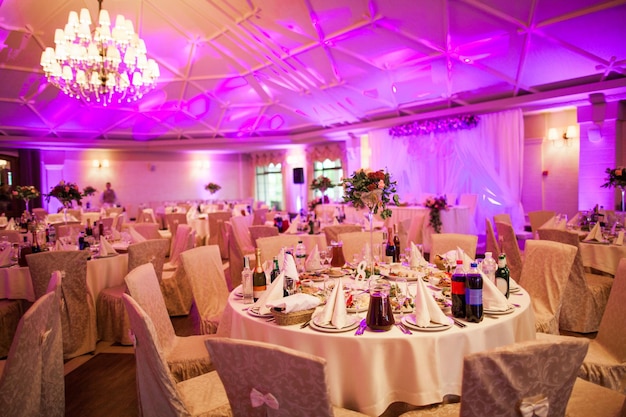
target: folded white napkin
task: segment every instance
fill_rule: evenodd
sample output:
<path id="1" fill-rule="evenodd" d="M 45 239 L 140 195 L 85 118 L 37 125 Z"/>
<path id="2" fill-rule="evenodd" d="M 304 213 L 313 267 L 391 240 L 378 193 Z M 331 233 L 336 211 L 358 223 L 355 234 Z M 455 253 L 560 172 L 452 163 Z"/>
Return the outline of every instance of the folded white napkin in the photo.
<path id="1" fill-rule="evenodd" d="M 14 230 L 15 228 L 15 222 L 13 218 L 12 218 L 8 221 L 6 229 L 9 230 Z"/>
<path id="2" fill-rule="evenodd" d="M 449 320 L 438 305 L 426 285 L 425 281 L 418 279 L 416 284 L 415 305 L 415 309 L 413 314 L 415 318 L 414 320 L 417 326 L 422 327 L 428 327 L 431 323 L 448 324 Z"/>
<path id="3" fill-rule="evenodd" d="M 284 271 L 285 276 L 293 279 L 297 281 L 299 280 L 299 276 L 295 262 L 295 260 L 292 255 L 286 254 L 285 255 Z"/>
<path id="4" fill-rule="evenodd" d="M 55 244 L 55 250 L 58 251 L 76 250 L 78 249 L 76 245 L 68 244 L 63 243 L 60 239 L 57 239 L 57 240 Z"/>
<path id="5" fill-rule="evenodd" d="M 337 217 L 333 218 L 333 220 L 332 224 L 334 225 L 338 225 L 340 224 L 337 218 L 335 218 Z"/>
<path id="6" fill-rule="evenodd" d="M 114 241 L 122 240 L 121 239 L 121 235 L 119 231 L 115 229 L 113 229 L 112 232 L 112 237 Z"/>
<path id="7" fill-rule="evenodd" d="M 456 261 L 459 259 L 463 260 L 463 265 L 465 270 L 469 270 L 470 264 L 474 261 L 459 247 L 455 250 L 451 250 L 445 253 L 442 257 L 448 260 L 448 262 L 452 265 L 456 264 Z"/>
<path id="8" fill-rule="evenodd" d="M 600 242 L 604 240 L 600 227 L 600 223 L 596 223 L 595 225 L 584 240 L 585 241 L 596 241 Z"/>
<path id="9" fill-rule="evenodd" d="M 313 249 L 307 258 L 305 262 L 305 267 L 307 271 L 315 271 L 323 268 L 322 267 L 321 260 L 317 244 L 316 243 Z"/>
<path id="10" fill-rule="evenodd" d="M 509 310 L 510 306 L 506 297 L 488 277 L 484 273 L 480 272 L 483 280 L 482 299 L 483 305 L 483 309 L 495 311 L 504 311 Z"/>
<path id="11" fill-rule="evenodd" d="M 298 232 L 298 225 L 300 224 L 301 220 L 301 219 L 300 215 L 297 215 L 290 224 L 288 228 L 285 232 L 285 233 L 290 234 L 297 234 Z"/>
<path id="12" fill-rule="evenodd" d="M 0 226 L 6 226 L 8 223 L 8 218 L 5 216 L 0 216 Z"/>
<path id="13" fill-rule="evenodd" d="M 327 325 L 331 324 L 338 329 L 344 328 L 348 320 L 345 296 L 343 289 L 342 279 L 340 278 L 336 283 L 330 295 L 324 308 L 316 320 L 316 323 L 322 325 Z"/>
<path id="14" fill-rule="evenodd" d="M 107 256 L 117 254 L 117 252 L 112 246 L 104 237 L 105 236 L 101 236 L 100 239 L 100 244 L 99 255 L 102 256 Z"/>
<path id="15" fill-rule="evenodd" d="M 0 266 L 4 267 L 10 265 L 11 261 L 11 248 L 7 248 L 1 252 L 0 253 Z"/>
<path id="16" fill-rule="evenodd" d="M 299 311 L 311 309 L 317 307 L 320 303 L 320 299 L 312 295 L 303 293 L 299 293 L 266 303 L 267 308 L 276 307 L 282 309 L 283 313 L 297 312 Z"/>
<path id="17" fill-rule="evenodd" d="M 622 230 L 623 231 L 619 231 L 617 236 L 614 242 L 615 245 L 618 245 L 622 246 L 624 242 L 624 231 Z"/>
<path id="18" fill-rule="evenodd" d="M 279 300 L 283 298 L 284 275 L 282 272 L 266 289 L 262 296 L 254 303 L 252 307 L 259 307 L 259 314 L 270 314 L 270 307 L 268 307 L 268 303 L 273 302 Z"/>
<path id="19" fill-rule="evenodd" d="M 573 226 L 577 226 L 579 222 L 580 217 L 580 213 L 576 213 L 567 223 L 567 225 Z"/>
<path id="20" fill-rule="evenodd" d="M 132 227 L 130 227 L 129 229 L 128 227 L 128 232 L 131 238 L 133 244 L 134 243 L 138 243 L 146 241 L 147 239 L 138 232 Z"/>
<path id="21" fill-rule="evenodd" d="M 424 259 L 420 251 L 415 244 L 411 241 L 410 244 L 410 266 L 412 267 L 427 266 L 428 262 Z"/>

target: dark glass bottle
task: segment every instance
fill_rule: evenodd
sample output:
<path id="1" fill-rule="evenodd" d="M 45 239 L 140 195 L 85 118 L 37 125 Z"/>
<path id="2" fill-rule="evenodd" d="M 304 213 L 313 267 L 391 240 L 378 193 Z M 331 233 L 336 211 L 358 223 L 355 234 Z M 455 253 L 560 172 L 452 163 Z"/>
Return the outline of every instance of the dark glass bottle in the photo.
<path id="1" fill-rule="evenodd" d="M 508 267 L 506 259 L 506 256 L 503 252 L 498 259 L 498 267 L 495 273 L 496 284 L 498 288 L 507 298 L 509 298 L 510 292 L 510 271 Z"/>
<path id="2" fill-rule="evenodd" d="M 37 235 L 36 231 L 33 231 L 32 234 L 32 238 L 33 244 L 32 242 L 31 252 L 34 253 L 38 253 L 42 251 L 42 250 L 38 242 Z"/>
<path id="3" fill-rule="evenodd" d="M 23 241 L 19 248 L 19 258 L 18 263 L 20 267 L 24 267 L 28 266 L 26 259 L 26 255 L 31 254 L 32 252 L 32 247 L 28 240 L 27 236 L 23 236 Z"/>
<path id="4" fill-rule="evenodd" d="M 277 256 L 276 255 L 273 259 L 273 268 L 271 272 L 271 282 L 275 282 L 273 281 L 278 277 L 280 273 L 280 269 Z"/>
<path id="5" fill-rule="evenodd" d="M 457 260 L 455 270 L 451 278 L 451 295 L 452 305 L 451 310 L 454 317 L 459 318 L 465 318 L 466 314 L 466 304 L 465 300 L 466 282 L 466 276 L 462 260 Z"/>
<path id="6" fill-rule="evenodd" d="M 256 265 L 254 269 L 253 276 L 253 298 L 255 302 L 263 295 L 266 290 L 266 278 L 265 273 L 263 269 L 261 258 L 261 252 L 260 248 L 257 248 L 255 254 Z"/>
<path id="7" fill-rule="evenodd" d="M 401 249 L 400 246 L 400 240 L 397 231 L 397 226 L 398 225 L 394 224 L 393 229 L 394 234 L 393 238 L 394 252 L 394 262 L 399 264 L 400 260 Z"/>
<path id="8" fill-rule="evenodd" d="M 472 322 L 481 322 L 483 318 L 482 290 L 483 286 L 482 277 L 477 267 L 477 263 L 472 262 L 469 270 L 466 275 L 466 288 L 465 292 L 466 306 L 466 320 Z"/>
<path id="9" fill-rule="evenodd" d="M 386 242 L 385 259 L 386 263 L 390 264 L 394 262 L 395 260 L 395 247 L 392 240 L 393 237 L 391 233 L 388 233 L 387 244 Z"/>
<path id="10" fill-rule="evenodd" d="M 93 230 L 91 224 L 89 220 L 87 220 L 86 228 L 85 232 L 86 236 L 93 236 Z"/>

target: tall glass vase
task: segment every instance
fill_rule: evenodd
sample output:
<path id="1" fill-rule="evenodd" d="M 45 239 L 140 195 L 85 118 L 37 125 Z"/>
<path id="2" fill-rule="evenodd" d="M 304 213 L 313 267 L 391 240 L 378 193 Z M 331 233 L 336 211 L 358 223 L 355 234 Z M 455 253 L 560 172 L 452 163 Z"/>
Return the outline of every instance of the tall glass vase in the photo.
<path id="1" fill-rule="evenodd" d="M 369 255 L 367 260 L 370 271 L 370 278 L 374 273 L 374 260 L 373 229 L 374 208 L 370 208 L 368 215 L 369 224 L 370 240 L 370 249 Z"/>
<path id="2" fill-rule="evenodd" d="M 29 205 L 30 199 L 25 198 L 24 200 L 25 206 L 25 211 L 28 213 L 30 213 L 30 209 Z"/>

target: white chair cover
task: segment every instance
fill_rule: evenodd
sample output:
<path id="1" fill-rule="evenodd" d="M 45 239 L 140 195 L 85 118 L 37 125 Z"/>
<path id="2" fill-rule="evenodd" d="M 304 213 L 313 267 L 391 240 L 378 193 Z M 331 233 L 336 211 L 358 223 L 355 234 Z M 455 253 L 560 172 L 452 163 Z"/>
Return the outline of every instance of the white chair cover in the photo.
<path id="1" fill-rule="evenodd" d="M 523 260 L 520 248 L 513 227 L 510 223 L 496 222 L 496 228 L 499 240 L 502 246 L 501 249 L 506 255 L 507 261 L 507 265 L 510 271 L 510 275 L 516 282 L 519 281 L 523 265 Z"/>
<path id="2" fill-rule="evenodd" d="M 366 245 L 371 245 L 373 239 L 373 242 L 374 248 L 371 248 L 372 251 L 377 245 L 384 243 L 383 235 L 383 231 L 374 231 L 372 234 L 372 240 L 369 231 L 360 231 L 358 232 L 341 233 L 338 237 L 339 241 L 343 242 L 343 247 L 342 247 L 344 258 L 347 262 L 352 262 L 353 258 L 355 254 L 361 256 Z"/>
<path id="3" fill-rule="evenodd" d="M 467 256 L 473 260 L 476 256 L 476 250 L 478 238 L 476 235 L 449 233 L 443 233 L 439 234 L 433 233 L 431 237 L 431 249 L 430 253 L 431 257 L 431 263 L 435 255 L 442 255 L 452 250 L 457 250 L 457 248 L 461 248 Z"/>
<path id="4" fill-rule="evenodd" d="M 325 226 L 322 230 L 325 235 L 326 239 L 327 245 L 331 245 L 331 241 L 339 241 L 338 235 L 342 233 L 359 232 L 363 230 L 362 226 L 355 224 L 338 224 L 340 225 Z"/>
<path id="5" fill-rule="evenodd" d="M 489 218 L 485 218 L 486 228 L 486 245 L 485 252 L 491 252 L 496 260 L 500 254 L 501 249 L 495 234 L 493 226 Z"/>

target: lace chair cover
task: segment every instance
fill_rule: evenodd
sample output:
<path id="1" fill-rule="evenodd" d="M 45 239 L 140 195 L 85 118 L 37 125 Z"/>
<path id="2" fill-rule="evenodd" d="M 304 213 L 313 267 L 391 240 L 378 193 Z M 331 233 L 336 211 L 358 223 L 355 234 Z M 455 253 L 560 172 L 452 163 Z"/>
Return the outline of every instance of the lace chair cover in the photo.
<path id="1" fill-rule="evenodd" d="M 486 243 L 485 252 L 492 252 L 494 259 L 498 260 L 497 259 L 500 254 L 500 246 L 497 239 L 490 219 L 486 218 L 485 220 L 486 226 Z"/>
<path id="2" fill-rule="evenodd" d="M 225 387 L 234 417 L 287 417 L 359 416 L 364 416 L 359 413 L 331 406 L 326 379 L 326 362 L 323 358 L 279 346 L 265 343 L 216 337 L 206 340 L 207 348 L 214 359 L 217 372 Z M 255 407 L 251 396 L 261 403 Z"/>
<path id="3" fill-rule="evenodd" d="M 577 378 L 574 385 L 567 407 L 565 415 L 568 417 L 586 417 L 593 416 L 616 417 L 622 417 L 626 416 L 626 395 L 616 391 L 587 381 L 581 378 Z"/>
<path id="4" fill-rule="evenodd" d="M 354 258 L 354 254 L 358 256 L 359 260 L 362 260 L 364 254 L 363 252 L 366 245 L 371 245 L 370 233 L 369 231 L 365 232 L 360 231 L 358 232 L 341 233 L 338 237 L 339 241 L 343 242 L 342 251 L 346 262 L 352 262 Z M 382 244 L 384 240 L 382 231 L 375 231 L 371 234 L 373 235 L 373 242 L 374 248 L 370 249 L 375 250 L 376 246 Z"/>
<path id="5" fill-rule="evenodd" d="M 497 214 L 493 216 L 493 218 L 494 222 L 498 222 L 498 221 L 510 224 L 512 224 L 512 220 L 510 215 L 507 213 L 500 213 L 502 214 Z"/>
<path id="6" fill-rule="evenodd" d="M 523 260 L 515 232 L 512 225 L 508 223 L 496 222 L 496 228 L 502 251 L 506 254 L 507 261 L 507 265 L 510 271 L 510 275 L 516 282 L 519 281 L 523 265 Z"/>
<path id="7" fill-rule="evenodd" d="M 597 331 L 609 297 L 614 279 L 610 277 L 585 272 L 581 254 L 578 249 L 565 290 L 563 304 L 560 316 L 559 325 L 560 329 L 570 331 L 582 333 L 588 333 Z M 549 240 L 571 245 L 579 249 L 579 241 L 578 234 L 567 230 L 553 229 L 538 229 L 539 239 Z"/>
<path id="8" fill-rule="evenodd" d="M 234 236 L 237 244 L 242 250 L 244 252 L 253 251 L 254 247 L 250 233 L 248 228 L 252 225 L 251 222 L 251 217 L 247 216 L 235 216 L 233 219 L 232 217 L 230 221 L 232 228 L 232 236 Z"/>
<path id="9" fill-rule="evenodd" d="M 533 211 L 528 212 L 528 215 L 532 233 L 535 236 L 540 227 L 546 223 L 549 220 L 555 216 L 555 211 L 547 210 L 539 210 Z"/>
<path id="10" fill-rule="evenodd" d="M 580 377 L 592 382 L 621 392 L 626 395 L 626 302 L 626 259 L 622 258 L 618 266 L 609 298 L 595 339 L 591 341 L 589 351 L 582 365 L 579 373 Z"/>
<path id="11" fill-rule="evenodd" d="M 400 248 L 406 248 L 410 247 L 409 242 L 409 235 L 410 227 L 412 222 L 412 218 L 408 218 L 403 220 L 398 223 L 398 234 L 400 241 Z"/>
<path id="12" fill-rule="evenodd" d="M 241 272 L 243 268 L 243 257 L 246 255 L 254 255 L 255 249 L 250 236 L 246 225 L 245 233 L 240 233 L 241 237 L 237 238 L 237 234 L 233 226 L 234 226 L 233 220 L 238 219 L 245 219 L 250 216 L 234 216 L 231 221 L 225 223 L 228 236 L 228 244 L 229 273 L 228 287 L 230 291 L 241 284 Z"/>
<path id="13" fill-rule="evenodd" d="M 535 316 L 536 332 L 559 334 L 559 319 L 565 287 L 578 249 L 574 247 L 556 242 L 537 240 L 528 240 L 525 246 L 525 262 L 518 283 L 527 290 L 530 295 Z"/>
<path id="14" fill-rule="evenodd" d="M 439 234 L 433 233 L 431 237 L 431 259 L 433 259 L 434 255 L 442 255 L 451 250 L 457 250 L 457 248 L 461 248 L 467 256 L 474 260 L 476 256 L 476 250 L 478 238 L 476 235 L 449 233 L 443 233 Z"/>
<path id="15" fill-rule="evenodd" d="M 115 217 L 113 225 L 113 229 L 117 230 L 119 232 L 123 231 L 122 230 L 123 225 L 126 221 L 127 219 L 127 215 L 126 213 L 122 213 L 120 214 L 119 214 Z"/>
<path id="16" fill-rule="evenodd" d="M 189 248 L 190 235 L 192 232 L 192 228 L 187 224 L 180 224 L 176 232 L 173 236 L 171 247 L 169 260 L 165 268 L 167 270 L 172 270 L 176 268 L 178 264 L 180 253 Z M 195 242 L 195 235 L 192 242 L 196 243 Z"/>
<path id="17" fill-rule="evenodd" d="M 423 244 L 423 234 L 424 220 L 426 216 L 424 212 L 419 212 L 415 215 L 412 218 L 408 233 L 408 242 L 412 242 L 416 244 Z"/>
<path id="18" fill-rule="evenodd" d="M 278 255 L 281 249 L 285 247 L 291 247 L 295 248 L 298 242 L 299 238 L 297 235 L 286 235 L 284 234 L 276 236 L 259 238 L 257 241 L 257 247 L 261 249 L 261 256 L 263 261 L 268 260 L 272 260 L 274 256 Z M 254 262 L 254 257 L 251 257 L 251 269 Z"/>
<path id="19" fill-rule="evenodd" d="M 159 232 L 159 225 L 156 223 L 136 223 L 131 226 L 135 231 L 148 240 L 153 239 L 163 239 Z"/>
<path id="20" fill-rule="evenodd" d="M 0 359 L 7 356 L 12 342 L 15 336 L 19 322 L 25 311 L 23 300 L 16 300 L 0 299 Z"/>
<path id="21" fill-rule="evenodd" d="M 229 211 L 222 211 L 220 212 L 212 212 L 207 214 L 209 223 L 209 237 L 207 245 L 214 245 L 218 244 L 218 234 L 219 236 L 218 220 L 225 221 L 229 221 L 233 214 Z M 224 258 L 224 253 L 222 252 L 222 258 Z"/>
<path id="22" fill-rule="evenodd" d="M 210 358 L 204 346 L 204 341 L 207 336 L 193 335 L 195 336 L 180 337 L 176 335 L 165 304 L 154 268 L 151 264 L 144 264 L 131 271 L 125 278 L 129 293 L 148 315 L 153 322 L 160 347 L 174 377 L 176 381 L 182 381 L 208 372 L 214 369 Z"/>
<path id="23" fill-rule="evenodd" d="M 253 211 L 253 218 L 252 225 L 265 225 L 267 218 L 268 208 L 260 208 Z"/>
<path id="24" fill-rule="evenodd" d="M 64 276 L 62 284 L 62 290 L 64 306 L 61 319 L 63 334 L 63 345 L 64 359 L 68 359 L 95 351 L 97 339 L 96 317 L 93 298 L 87 289 L 86 280 L 87 259 L 90 254 L 86 251 L 51 251 L 27 255 L 27 261 L 33 283 L 34 294 L 36 299 L 45 294 L 47 290 L 51 275 L 56 270 L 62 271 Z"/>
<path id="25" fill-rule="evenodd" d="M 195 245 L 195 238 L 196 234 L 188 224 L 181 224 L 177 227 L 177 231 L 173 243 L 169 260 L 164 266 L 164 271 L 160 284 L 167 308 L 171 316 L 188 315 L 193 301 L 191 286 L 182 268 L 179 268 L 180 260 L 180 254 L 187 250 L 192 249 Z"/>
<path id="26" fill-rule="evenodd" d="M 46 218 L 48 214 L 47 210 L 43 208 L 33 208 L 32 211 L 34 217 L 40 222 L 45 222 Z"/>
<path id="27" fill-rule="evenodd" d="M 170 231 L 173 237 L 175 236 L 179 224 L 188 224 L 187 217 L 187 213 L 169 213 L 165 215 L 166 219 L 167 227 Z"/>
<path id="28" fill-rule="evenodd" d="M 98 336 L 100 340 L 110 341 L 125 345 L 132 345 L 132 340 L 129 335 L 130 325 L 129 321 L 121 295 L 127 292 L 127 288 L 125 284 L 109 287 L 102 290 L 99 294 L 96 304 Z M 141 265 L 151 262 L 159 279 L 162 275 L 165 257 L 169 247 L 169 243 L 167 239 L 153 239 L 142 242 L 131 244 L 128 248 L 128 270 L 131 271 Z M 143 223 L 146 225 L 152 225 L 149 223 Z"/>
<path id="29" fill-rule="evenodd" d="M 202 246 L 186 251 L 181 254 L 182 267 L 191 284 L 194 302 L 191 315 L 194 326 L 194 334 L 212 334 L 216 332 L 219 324 L 220 318 L 227 304 L 229 293 L 227 286 L 218 245 Z"/>
<path id="30" fill-rule="evenodd" d="M 139 208 L 136 220 L 136 223 L 158 223 L 155 216 L 154 211 L 153 209 L 149 208 Z"/>
<path id="31" fill-rule="evenodd" d="M 157 335 L 158 331 L 150 317 L 132 297 L 124 293 L 123 300 L 128 312 L 135 340 L 136 372 L 140 415 L 173 417 L 186 416 L 230 416 L 227 396 L 216 372 L 211 372 L 178 383 L 169 369 L 163 348 Z"/>
<path id="32" fill-rule="evenodd" d="M 76 242 L 81 231 L 85 230 L 83 226 L 80 222 L 66 222 L 68 223 L 58 225 L 56 228 L 56 232 L 57 238 L 67 237 L 71 238 L 72 242 Z"/>
<path id="33" fill-rule="evenodd" d="M 4 237 L 6 236 L 9 242 L 12 243 L 21 243 L 22 241 L 20 231 L 16 230 L 0 230 L 0 237 Z"/>
<path id="34" fill-rule="evenodd" d="M 217 243 L 220 249 L 220 252 L 222 259 L 227 260 L 229 259 L 229 238 L 230 222 L 226 221 L 218 220 L 217 224 L 218 232 Z"/>
<path id="35" fill-rule="evenodd" d="M 254 225 L 249 227 L 250 236 L 255 247 L 257 246 L 256 242 L 258 238 L 267 237 L 278 236 L 279 234 L 278 228 L 274 226 L 264 225 Z"/>
<path id="36" fill-rule="evenodd" d="M 45 416 L 60 417 L 65 416 L 65 399 L 62 332 L 59 299 L 54 291 L 40 297 L 23 316 L 20 322 L 3 371 L 0 377 L 0 408 L 2 415 L 17 417 Z"/>
<path id="37" fill-rule="evenodd" d="M 339 225 L 325 226 L 322 230 L 325 235 L 326 239 L 327 245 L 331 244 L 334 240 L 335 242 L 339 240 L 339 234 L 345 233 L 356 232 L 360 232 L 363 230 L 362 226 L 354 224 L 341 224 Z"/>
<path id="38" fill-rule="evenodd" d="M 122 207 L 107 207 L 106 209 L 105 207 L 105 212 L 106 216 L 110 217 L 114 215 L 114 214 L 118 216 L 122 214 L 124 212 L 124 208 Z"/>

